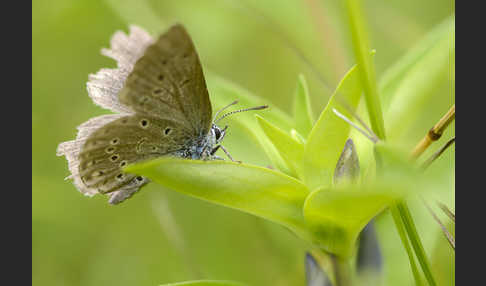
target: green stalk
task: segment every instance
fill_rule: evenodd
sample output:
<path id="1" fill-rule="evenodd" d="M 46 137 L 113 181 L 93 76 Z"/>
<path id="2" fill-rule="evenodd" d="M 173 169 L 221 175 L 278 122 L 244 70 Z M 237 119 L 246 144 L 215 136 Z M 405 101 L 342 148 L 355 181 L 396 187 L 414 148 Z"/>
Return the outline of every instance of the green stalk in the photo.
<path id="1" fill-rule="evenodd" d="M 352 284 L 352 277 L 349 262 L 347 259 L 343 259 L 332 254 L 330 256 L 332 264 L 333 264 L 334 274 L 335 285 L 338 286 L 351 286 Z"/>
<path id="2" fill-rule="evenodd" d="M 373 62 L 369 52 L 370 50 L 365 22 L 361 12 L 361 0 L 346 0 L 346 8 L 348 12 L 354 52 L 357 62 L 360 66 L 360 76 L 364 91 L 364 95 L 371 125 L 373 131 L 380 139 L 384 141 L 386 137 L 382 110 L 376 82 L 376 76 Z M 416 282 L 420 285 L 420 281 L 416 267 L 414 258 L 410 250 L 409 242 L 404 235 L 403 227 L 405 229 L 429 284 L 435 286 L 436 284 L 431 273 L 429 263 L 412 219 L 405 201 L 399 201 L 396 206 L 392 206 L 391 209 L 396 227 L 401 235 L 402 241 L 408 254 Z"/>
<path id="3" fill-rule="evenodd" d="M 358 64 L 361 68 L 360 76 L 365 95 L 365 100 L 369 115 L 371 126 L 376 135 L 381 139 L 385 141 L 385 132 L 383 116 L 380 101 L 378 94 L 374 64 L 371 57 L 367 34 L 364 20 L 361 13 L 360 0 L 347 0 L 346 5 L 349 16 L 354 53 Z"/>
<path id="4" fill-rule="evenodd" d="M 397 204 L 397 207 L 400 213 L 400 215 L 407 231 L 412 245 L 417 256 L 418 261 L 421 265 L 422 269 L 429 284 L 435 286 L 436 283 L 433 277 L 427 257 L 416 228 L 414 223 L 410 212 L 406 203 L 402 201 Z"/>
<path id="5" fill-rule="evenodd" d="M 393 206 L 390 210 L 393 218 L 395 222 L 397 230 L 408 255 L 411 267 L 416 284 L 416 285 L 421 286 L 422 282 L 419 271 L 416 264 L 414 254 L 411 249 L 403 223 L 400 217 L 400 213 L 397 207 Z"/>

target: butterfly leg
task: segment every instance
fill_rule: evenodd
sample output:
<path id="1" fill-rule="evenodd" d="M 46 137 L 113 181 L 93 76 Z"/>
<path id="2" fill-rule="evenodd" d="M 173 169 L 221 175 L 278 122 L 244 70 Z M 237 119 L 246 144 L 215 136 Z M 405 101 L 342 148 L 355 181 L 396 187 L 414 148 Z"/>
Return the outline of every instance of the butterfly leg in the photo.
<path id="1" fill-rule="evenodd" d="M 224 160 L 224 159 L 216 155 L 213 155 L 217 152 L 216 151 L 222 146 L 218 145 L 212 149 L 210 153 L 212 159 L 220 160 Z"/>
<path id="2" fill-rule="evenodd" d="M 212 155 L 213 156 L 216 152 L 221 146 L 222 145 L 218 145 L 212 149 L 210 153 L 210 155 Z"/>
<path id="3" fill-rule="evenodd" d="M 226 131 L 228 127 L 228 125 L 225 125 L 225 126 L 221 131 L 222 136 L 220 137 L 218 141 L 221 142 L 222 142 L 222 141 L 224 138 L 226 134 Z"/>
<path id="4" fill-rule="evenodd" d="M 239 163 L 243 163 L 240 161 L 234 160 L 227 150 L 221 145 L 218 145 L 228 157 L 231 161 Z"/>

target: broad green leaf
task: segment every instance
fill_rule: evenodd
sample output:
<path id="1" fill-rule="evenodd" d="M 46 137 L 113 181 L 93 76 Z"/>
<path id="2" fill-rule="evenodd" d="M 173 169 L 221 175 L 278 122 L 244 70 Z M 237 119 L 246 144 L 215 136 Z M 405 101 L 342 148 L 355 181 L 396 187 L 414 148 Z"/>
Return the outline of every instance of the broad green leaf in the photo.
<path id="1" fill-rule="evenodd" d="M 266 135 L 280 153 L 280 154 L 290 168 L 293 176 L 302 177 L 302 161 L 304 150 L 304 145 L 295 140 L 288 134 L 274 125 L 264 119 L 260 116 L 256 115 L 257 120 L 260 126 Z"/>
<path id="2" fill-rule="evenodd" d="M 330 186 L 336 164 L 350 132 L 350 125 L 334 114 L 333 109 L 335 109 L 351 118 L 348 109 L 355 110 L 359 102 L 362 92 L 362 88 L 356 64 L 344 77 L 341 81 L 326 107 L 320 115 L 318 120 L 312 129 L 305 146 L 304 157 L 304 180 L 307 186 L 311 189 Z M 347 109 L 341 105 L 346 104 Z"/>
<path id="3" fill-rule="evenodd" d="M 402 188 L 406 186 L 417 186 L 417 185 L 422 177 L 421 173 L 416 167 L 414 163 L 404 151 L 386 143 L 381 142 L 374 145 L 374 149 L 376 165 L 377 178 L 382 182 L 390 183 L 397 182 L 401 182 L 400 187 Z"/>
<path id="4" fill-rule="evenodd" d="M 315 239 L 314 243 L 326 251 L 347 259 L 355 252 L 356 241 L 360 233 L 370 220 L 393 203 L 397 197 L 391 193 L 387 193 L 385 188 L 365 188 L 354 185 L 348 185 L 334 189 L 320 189 L 311 193 L 306 200 L 304 206 L 304 217 L 310 231 L 312 232 Z"/>
<path id="5" fill-rule="evenodd" d="M 189 281 L 173 283 L 165 284 L 159 286 L 193 286 L 191 285 L 198 286 L 242 286 L 247 285 L 242 283 L 233 281 L 215 280 L 197 280 L 193 281 Z"/>
<path id="6" fill-rule="evenodd" d="M 413 120 L 404 120 L 404 118 L 412 118 L 426 110 L 429 99 L 436 95 L 438 86 L 449 80 L 447 76 L 454 62 L 455 45 L 453 43 L 455 30 L 453 18 L 450 17 L 433 29 L 421 42 L 394 65 L 390 69 L 386 71 L 380 82 L 380 91 L 384 101 L 386 124 L 390 139 L 396 138 L 407 130 L 414 122 Z M 450 98 L 450 95 L 444 94 L 444 99 Z"/>
<path id="7" fill-rule="evenodd" d="M 216 75 L 209 73 L 207 80 L 208 88 L 213 106 L 214 111 L 219 109 L 235 100 L 239 101 L 238 107 L 246 108 L 262 105 L 269 105 L 268 109 L 258 111 L 269 121 L 286 131 L 290 131 L 292 124 L 290 118 L 286 114 L 270 103 L 253 95 L 248 91 Z M 278 169 L 286 173 L 291 173 L 289 167 L 287 166 L 277 150 L 265 135 L 256 121 L 254 116 L 254 112 L 244 112 L 228 117 L 228 119 L 239 124 L 263 149 L 274 166 Z"/>
<path id="8" fill-rule="evenodd" d="M 305 239 L 309 238 L 303 218 L 302 209 L 305 199 L 309 193 L 307 188 L 301 183 L 293 178 L 267 168 L 244 164 L 222 161 L 211 161 L 191 160 L 168 157 L 157 159 L 126 167 L 124 171 L 145 176 L 153 181 L 171 189 L 194 197 L 252 214 L 280 224 L 290 229 Z"/>
<path id="9" fill-rule="evenodd" d="M 374 147 L 374 151 L 376 163 L 376 181 L 368 183 L 371 185 L 375 184 L 395 186 L 388 191 L 393 192 L 398 196 L 406 197 L 412 195 L 426 195 L 440 190 L 441 185 L 437 181 L 443 178 L 439 175 L 431 174 L 425 175 L 416 163 L 410 159 L 409 154 L 403 150 L 397 148 L 390 144 L 381 142 L 376 144 Z"/>
<path id="10" fill-rule="evenodd" d="M 304 76 L 299 74 L 299 79 L 296 90 L 295 89 L 294 100 L 293 113 L 296 130 L 306 138 L 311 130 L 314 123 L 314 118 L 312 112 L 311 104 L 307 84 Z"/>

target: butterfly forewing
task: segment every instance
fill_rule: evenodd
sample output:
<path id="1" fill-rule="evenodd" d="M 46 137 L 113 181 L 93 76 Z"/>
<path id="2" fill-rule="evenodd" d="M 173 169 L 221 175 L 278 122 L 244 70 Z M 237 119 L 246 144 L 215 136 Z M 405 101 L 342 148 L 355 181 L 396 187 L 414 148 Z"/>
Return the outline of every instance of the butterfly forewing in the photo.
<path id="1" fill-rule="evenodd" d="M 199 59 L 190 37 L 181 25 L 174 25 L 153 44 L 147 48 L 144 54 L 136 63 L 132 72 L 127 78 L 125 85 L 119 96 L 122 103 L 129 106 L 138 113 L 147 114 L 164 119 L 176 120 L 191 129 L 195 136 L 208 134 L 211 123 L 212 110 L 207 89 Z"/>
<path id="2" fill-rule="evenodd" d="M 117 35 L 116 47 L 112 45 L 111 53 L 115 53 L 120 69 L 105 71 L 124 84 L 118 95 L 113 97 L 110 102 L 118 100 L 125 107 L 116 109 L 127 114 L 100 117 L 80 126 L 78 136 L 75 141 L 62 143 L 57 153 L 68 157 L 73 180 L 80 191 L 88 195 L 99 193 L 110 194 L 110 203 L 116 204 L 130 197 L 149 181 L 146 178 L 122 172 L 122 168 L 129 164 L 166 155 L 190 157 L 195 154 L 200 157 L 211 126 L 212 112 L 209 97 L 200 62 L 194 46 L 185 29 L 180 25 L 174 25 L 155 41 L 148 40 L 139 44 L 145 51 L 133 66 L 119 63 L 131 63 L 133 59 L 128 57 L 138 53 L 130 52 L 135 44 Z M 105 76 L 92 83 L 110 90 L 112 86 Z M 152 43 L 145 49 L 145 43 Z M 119 76 L 128 73 L 127 77 Z"/>

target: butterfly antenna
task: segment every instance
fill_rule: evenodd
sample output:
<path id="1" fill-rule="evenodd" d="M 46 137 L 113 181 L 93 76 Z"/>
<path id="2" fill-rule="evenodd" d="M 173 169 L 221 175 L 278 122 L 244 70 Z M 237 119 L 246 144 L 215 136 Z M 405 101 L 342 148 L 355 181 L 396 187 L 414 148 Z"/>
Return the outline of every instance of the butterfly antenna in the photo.
<path id="1" fill-rule="evenodd" d="M 213 121 L 214 121 L 215 117 L 216 119 L 217 117 L 221 112 L 229 107 L 238 103 L 238 100 L 236 100 L 231 103 L 227 105 L 220 109 L 215 113 Z"/>
<path id="2" fill-rule="evenodd" d="M 258 106 L 249 108 L 241 109 L 233 111 L 226 113 L 219 118 L 214 121 L 214 123 L 216 123 L 226 117 L 233 114 L 247 111 L 256 110 L 260 110 L 268 108 L 268 105 L 261 105 L 263 106 Z"/>

